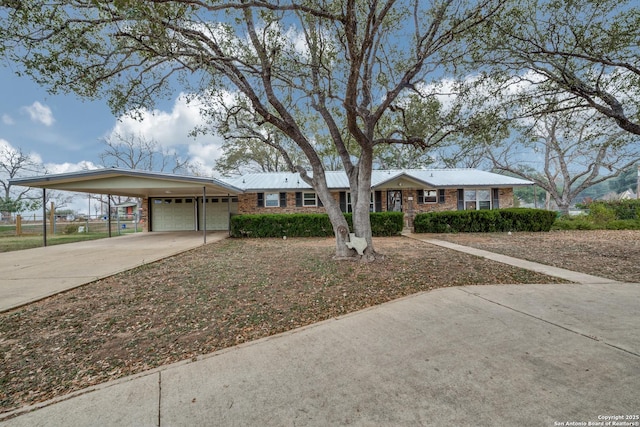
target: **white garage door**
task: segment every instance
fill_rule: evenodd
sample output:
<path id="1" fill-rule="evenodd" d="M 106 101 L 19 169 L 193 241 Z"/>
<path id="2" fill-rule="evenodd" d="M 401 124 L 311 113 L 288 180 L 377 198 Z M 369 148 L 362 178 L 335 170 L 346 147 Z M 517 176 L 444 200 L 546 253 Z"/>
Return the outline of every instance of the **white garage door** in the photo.
<path id="1" fill-rule="evenodd" d="M 152 227 L 153 231 L 183 231 L 196 230 L 195 218 L 196 206 L 194 198 L 176 198 L 174 199 L 153 199 L 151 204 L 152 216 Z"/>
<path id="2" fill-rule="evenodd" d="M 237 197 L 232 197 L 229 201 L 229 197 L 208 197 L 206 200 L 206 226 L 207 230 L 227 230 L 229 226 L 229 211 L 233 214 L 238 213 L 238 202 Z M 202 219 L 202 207 L 200 207 L 200 227 L 204 227 Z"/>

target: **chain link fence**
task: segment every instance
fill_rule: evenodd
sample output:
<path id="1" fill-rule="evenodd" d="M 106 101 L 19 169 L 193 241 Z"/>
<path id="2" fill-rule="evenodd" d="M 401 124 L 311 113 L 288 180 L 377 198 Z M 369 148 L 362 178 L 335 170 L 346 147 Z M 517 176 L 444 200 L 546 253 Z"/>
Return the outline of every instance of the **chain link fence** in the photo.
<path id="1" fill-rule="evenodd" d="M 67 235 L 80 233 L 103 234 L 109 234 L 109 221 L 106 215 L 85 216 L 77 217 L 70 215 L 68 216 L 57 216 L 51 217 L 49 216 L 45 217 L 47 233 L 49 235 Z M 43 219 L 43 215 L 30 214 L 28 215 L 18 215 L 8 220 L 4 219 L 0 225 L 0 236 L 33 236 L 42 235 L 44 230 Z M 114 214 L 111 218 L 111 235 L 117 235 L 142 231 L 142 225 L 135 215 L 114 216 Z"/>

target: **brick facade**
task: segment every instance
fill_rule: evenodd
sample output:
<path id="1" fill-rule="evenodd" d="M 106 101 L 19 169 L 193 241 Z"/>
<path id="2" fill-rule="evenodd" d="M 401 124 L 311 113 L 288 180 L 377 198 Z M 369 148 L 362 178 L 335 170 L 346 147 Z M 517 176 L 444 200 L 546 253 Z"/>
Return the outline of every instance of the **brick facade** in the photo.
<path id="1" fill-rule="evenodd" d="M 142 227 L 142 231 L 144 232 L 148 232 L 149 230 L 149 199 L 146 197 L 142 199 L 141 214 L 139 221 Z"/>
<path id="2" fill-rule="evenodd" d="M 419 213 L 446 211 L 454 211 L 458 209 L 458 189 L 444 189 L 444 200 L 440 201 L 439 193 L 436 202 L 419 203 L 419 188 L 404 188 L 376 190 L 375 197 L 381 199 L 373 204 L 381 207 L 381 211 L 388 211 L 388 198 L 389 191 L 402 193 L 402 210 L 405 214 L 405 226 L 413 228 L 413 218 Z M 326 213 L 323 206 L 296 206 L 296 191 L 287 191 L 286 196 L 286 207 L 274 207 L 258 206 L 258 193 L 247 193 L 238 195 L 238 213 L 243 214 L 294 213 Z M 498 191 L 500 208 L 513 207 L 513 188 L 500 188 Z M 143 198 L 140 222 L 144 231 L 148 231 L 149 223 L 149 207 L 148 198 Z M 340 200 L 340 192 L 331 192 L 334 198 L 339 204 Z"/>
<path id="3" fill-rule="evenodd" d="M 402 211 L 405 212 L 408 218 L 412 219 L 415 214 L 427 212 L 448 211 L 457 210 L 458 204 L 458 189 L 444 189 L 445 197 L 443 203 L 439 202 L 439 197 L 435 203 L 418 203 L 418 193 L 419 189 L 411 188 L 403 188 L 392 191 L 401 191 L 402 195 Z M 325 213 L 325 209 L 321 206 L 311 207 L 305 206 L 301 207 L 296 205 L 296 192 L 286 192 L 286 207 L 272 207 L 258 206 L 258 198 L 257 193 L 252 193 L 240 194 L 238 197 L 239 202 L 238 209 L 238 213 L 243 214 L 290 213 Z M 513 207 L 513 188 L 499 188 L 499 204 L 500 208 Z M 375 192 L 382 198 L 380 199 L 382 211 L 387 211 L 388 204 L 387 196 L 389 190 L 383 190 Z M 333 192 L 332 194 L 335 200 L 339 202 L 340 192 Z"/>

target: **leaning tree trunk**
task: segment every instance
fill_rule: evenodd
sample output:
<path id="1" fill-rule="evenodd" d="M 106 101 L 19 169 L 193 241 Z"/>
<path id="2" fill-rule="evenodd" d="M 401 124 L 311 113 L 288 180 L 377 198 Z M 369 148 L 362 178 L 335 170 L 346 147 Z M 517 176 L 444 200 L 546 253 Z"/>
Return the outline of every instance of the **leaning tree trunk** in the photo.
<path id="1" fill-rule="evenodd" d="M 332 195 L 327 185 L 323 170 L 319 167 L 314 169 L 314 176 L 311 180 L 305 173 L 301 171 L 301 175 L 302 179 L 311 184 L 318 195 L 329 217 L 336 240 L 336 248 L 335 259 L 344 259 L 354 257 L 354 251 L 347 246 L 347 242 L 349 242 L 349 229 L 348 224 L 344 215 L 340 208 L 339 202 Z"/>

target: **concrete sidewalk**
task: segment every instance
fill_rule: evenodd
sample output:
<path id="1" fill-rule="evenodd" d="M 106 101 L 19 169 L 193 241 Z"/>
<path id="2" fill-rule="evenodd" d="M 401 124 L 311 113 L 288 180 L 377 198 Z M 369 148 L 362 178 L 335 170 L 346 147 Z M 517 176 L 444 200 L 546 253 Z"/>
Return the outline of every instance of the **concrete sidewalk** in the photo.
<path id="1" fill-rule="evenodd" d="M 420 237 L 421 236 L 406 232 L 403 236 L 434 245 L 462 252 L 483 258 L 536 272 L 550 276 L 564 279 L 573 282 L 586 284 L 591 283 L 595 284 L 602 283 L 618 283 L 614 280 L 600 277 L 551 266 L 495 253 L 489 251 L 461 245 L 446 241 Z"/>
<path id="2" fill-rule="evenodd" d="M 40 409 L 6 420 L 2 426 L 271 426 L 294 425 L 320 426 L 337 425 L 389 426 L 551 426 L 602 421 L 605 416 L 634 416 L 640 412 L 640 309 L 640 284 L 607 283 L 602 284 L 483 286 L 440 289 L 398 300 L 363 311 L 229 349 L 103 385 L 42 405 Z"/>
<path id="3" fill-rule="evenodd" d="M 126 270 L 180 253 L 204 244 L 203 232 L 154 232 L 152 233 L 138 233 L 109 238 L 44 247 L 0 254 L 0 312 L 24 305 L 38 300 Z M 208 232 L 207 243 L 217 241 L 227 237 L 227 232 Z"/>

